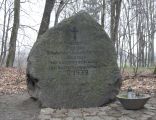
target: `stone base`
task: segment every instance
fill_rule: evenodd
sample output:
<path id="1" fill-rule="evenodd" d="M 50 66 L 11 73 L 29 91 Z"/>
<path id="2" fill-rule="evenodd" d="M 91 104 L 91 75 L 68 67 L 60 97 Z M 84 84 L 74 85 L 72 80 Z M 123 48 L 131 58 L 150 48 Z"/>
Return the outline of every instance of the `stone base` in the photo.
<path id="1" fill-rule="evenodd" d="M 40 116 L 39 115 L 39 120 L 155 120 L 156 114 L 156 105 L 155 98 L 153 98 L 147 103 L 149 104 L 146 104 L 144 109 L 139 110 L 135 111 L 131 110 L 126 110 L 122 107 L 120 103 L 118 102 L 113 103 L 105 107 L 90 108 L 72 109 L 55 109 L 47 108 L 41 109 Z"/>

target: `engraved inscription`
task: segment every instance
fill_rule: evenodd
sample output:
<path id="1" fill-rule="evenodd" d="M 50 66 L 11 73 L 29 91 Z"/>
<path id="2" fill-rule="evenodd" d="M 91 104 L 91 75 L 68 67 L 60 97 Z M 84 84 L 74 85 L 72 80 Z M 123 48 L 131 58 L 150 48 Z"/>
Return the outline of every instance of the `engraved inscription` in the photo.
<path id="1" fill-rule="evenodd" d="M 76 27 L 73 27 L 72 30 L 70 28 L 70 32 L 74 33 L 73 34 L 73 40 L 68 42 L 60 43 L 65 45 L 65 49 L 57 49 L 57 48 L 53 50 L 49 51 L 50 50 L 46 50 L 46 52 L 50 59 L 49 60 L 50 65 L 47 67 L 49 67 L 48 69 L 52 71 L 59 71 L 64 73 L 70 76 L 85 76 L 89 75 L 91 71 L 93 71 L 97 69 L 97 63 L 94 57 L 92 57 L 97 51 L 93 50 L 87 50 L 86 45 L 82 42 L 84 41 L 79 41 L 77 37 L 77 33 L 78 31 Z M 90 55 L 91 57 L 89 57 Z"/>

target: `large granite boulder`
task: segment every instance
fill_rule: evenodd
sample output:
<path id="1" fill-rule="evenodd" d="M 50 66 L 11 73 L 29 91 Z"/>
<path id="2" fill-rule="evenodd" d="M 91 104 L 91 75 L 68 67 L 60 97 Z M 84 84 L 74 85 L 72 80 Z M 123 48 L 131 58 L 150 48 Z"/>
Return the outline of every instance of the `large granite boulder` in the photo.
<path id="1" fill-rule="evenodd" d="M 117 66 L 116 55 L 114 47 L 112 42 L 106 33 L 96 21 L 88 14 L 84 12 L 79 12 L 79 13 L 63 21 L 54 27 L 50 29 L 36 41 L 30 53 L 28 58 L 27 71 L 27 81 L 28 91 L 31 97 L 35 98 L 39 100 L 43 106 L 47 107 L 58 108 L 69 108 L 90 107 L 94 107 L 101 106 L 109 102 L 114 99 L 119 90 L 121 83 L 121 77 Z"/>

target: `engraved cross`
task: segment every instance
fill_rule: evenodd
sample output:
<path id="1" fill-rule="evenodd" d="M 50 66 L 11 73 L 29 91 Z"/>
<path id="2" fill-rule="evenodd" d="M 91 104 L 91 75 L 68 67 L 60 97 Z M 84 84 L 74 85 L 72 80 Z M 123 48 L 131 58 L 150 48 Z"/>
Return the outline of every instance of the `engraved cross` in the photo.
<path id="1" fill-rule="evenodd" d="M 78 31 L 76 27 L 74 26 L 71 31 L 71 33 L 72 31 L 74 35 L 73 36 L 74 40 L 78 39 L 77 38 L 77 33 Z"/>

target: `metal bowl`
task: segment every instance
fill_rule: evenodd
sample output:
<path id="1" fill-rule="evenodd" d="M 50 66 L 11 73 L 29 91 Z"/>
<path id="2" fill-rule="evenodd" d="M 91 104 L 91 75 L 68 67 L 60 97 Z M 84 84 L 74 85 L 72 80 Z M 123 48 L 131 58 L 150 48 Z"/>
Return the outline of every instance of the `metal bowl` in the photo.
<path id="1" fill-rule="evenodd" d="M 142 109 L 146 103 L 150 98 L 152 96 L 145 94 L 144 94 L 138 97 L 132 99 L 128 99 L 126 95 L 120 94 L 116 96 L 118 97 L 117 98 L 125 109 L 131 110 L 135 110 Z"/>

